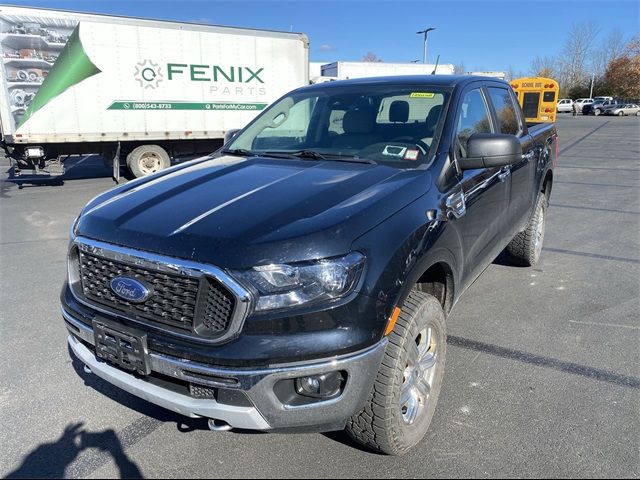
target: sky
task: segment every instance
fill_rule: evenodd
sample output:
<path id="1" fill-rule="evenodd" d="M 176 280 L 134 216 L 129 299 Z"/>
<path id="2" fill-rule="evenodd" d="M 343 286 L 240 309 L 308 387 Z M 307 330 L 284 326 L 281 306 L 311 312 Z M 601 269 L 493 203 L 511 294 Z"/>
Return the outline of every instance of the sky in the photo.
<path id="1" fill-rule="evenodd" d="M 431 27 L 436 28 L 428 36 L 428 61 L 433 64 L 439 54 L 441 63 L 464 64 L 467 70 L 512 70 L 527 74 L 532 59 L 538 56 L 556 56 L 561 50 L 572 22 L 596 21 L 600 29 L 599 37 L 603 38 L 614 29 L 620 29 L 629 38 L 640 30 L 640 1 L 575 0 L 565 1 L 540 0 L 482 1 L 333 1 L 317 0 L 277 1 L 237 1 L 103 0 L 70 1 L 64 0 L 27 0 L 10 2 L 14 5 L 28 6 L 159 19 L 276 30 L 303 32 L 310 38 L 310 59 L 317 62 L 358 61 L 369 51 L 388 62 L 408 62 L 423 59 L 423 37 L 415 32 Z"/>

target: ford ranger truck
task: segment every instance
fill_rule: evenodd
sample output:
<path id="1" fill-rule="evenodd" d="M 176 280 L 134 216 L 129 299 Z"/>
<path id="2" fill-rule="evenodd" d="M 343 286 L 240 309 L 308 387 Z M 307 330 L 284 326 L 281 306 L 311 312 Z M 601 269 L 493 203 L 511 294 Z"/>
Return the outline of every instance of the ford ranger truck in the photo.
<path id="1" fill-rule="evenodd" d="M 514 265 L 531 266 L 540 258 L 558 143 L 554 124 L 527 126 L 510 85 L 488 77 L 408 76 L 331 82 L 300 88 L 279 99 L 212 155 L 121 185 L 89 201 L 73 224 L 68 255 L 68 278 L 60 295 L 70 350 L 94 375 L 148 401 L 187 416 L 208 418 L 212 430 L 249 429 L 268 431 L 325 431 L 345 429 L 358 442 L 385 454 L 404 454 L 422 439 L 432 419 L 442 385 L 446 353 L 445 319 L 464 291 L 504 249 Z"/>

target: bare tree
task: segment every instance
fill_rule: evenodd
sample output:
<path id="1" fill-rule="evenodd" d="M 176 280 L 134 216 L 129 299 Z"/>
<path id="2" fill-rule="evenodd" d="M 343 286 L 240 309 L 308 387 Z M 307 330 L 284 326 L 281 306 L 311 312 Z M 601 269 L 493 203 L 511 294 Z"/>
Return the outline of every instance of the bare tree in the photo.
<path id="1" fill-rule="evenodd" d="M 579 85 L 589 76 L 587 70 L 587 61 L 592 51 L 593 43 L 599 32 L 599 28 L 596 23 L 592 22 L 574 23 L 570 29 L 559 60 L 562 75 L 560 80 L 564 87 L 569 88 Z"/>
<path id="2" fill-rule="evenodd" d="M 530 68 L 530 74 L 533 76 L 539 77 L 556 78 L 557 74 L 557 61 L 554 57 L 548 56 L 540 57 L 542 56 L 537 56 L 531 61 Z"/>
<path id="3" fill-rule="evenodd" d="M 465 66 L 464 62 L 460 62 L 460 63 L 454 66 L 454 74 L 459 75 L 464 75 L 466 72 Z"/>
<path id="4" fill-rule="evenodd" d="M 378 57 L 375 53 L 371 52 L 367 52 L 364 56 L 362 60 L 362 61 L 367 62 L 371 62 L 376 63 L 383 62 L 383 60 Z"/>
<path id="5" fill-rule="evenodd" d="M 603 40 L 598 48 L 593 52 L 592 67 L 592 72 L 599 77 L 604 75 L 608 65 L 615 59 L 622 57 L 624 55 L 626 46 L 629 42 L 624 33 L 621 29 L 617 28 L 609 33 Z"/>

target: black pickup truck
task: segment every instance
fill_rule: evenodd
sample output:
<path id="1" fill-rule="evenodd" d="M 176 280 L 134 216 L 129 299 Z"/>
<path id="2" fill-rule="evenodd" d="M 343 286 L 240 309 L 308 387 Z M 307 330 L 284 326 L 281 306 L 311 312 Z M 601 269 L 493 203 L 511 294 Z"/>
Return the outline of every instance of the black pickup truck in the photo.
<path id="1" fill-rule="evenodd" d="M 464 291 L 502 251 L 518 266 L 534 265 L 540 257 L 558 144 L 553 124 L 528 127 L 509 84 L 485 77 L 407 76 L 334 82 L 297 89 L 278 100 L 214 154 L 114 188 L 89 202 L 72 226 L 68 258 L 68 278 L 60 295 L 70 350 L 97 376 L 135 395 L 184 415 L 207 418 L 213 431 L 235 428 L 277 431 L 326 431 L 346 428 L 352 438 L 382 453 L 403 454 L 422 439 L 431 421 L 442 384 L 446 347 L 445 318 Z"/>

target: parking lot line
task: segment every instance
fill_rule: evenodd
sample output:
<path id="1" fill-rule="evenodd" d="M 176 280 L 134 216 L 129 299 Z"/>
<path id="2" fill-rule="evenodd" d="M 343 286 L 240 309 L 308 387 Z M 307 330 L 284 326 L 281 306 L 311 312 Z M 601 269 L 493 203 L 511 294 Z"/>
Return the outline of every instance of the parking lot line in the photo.
<path id="1" fill-rule="evenodd" d="M 623 262 L 638 264 L 640 264 L 640 260 L 631 258 L 612 256 L 592 253 L 575 251 L 566 249 L 553 248 L 549 247 L 544 247 L 543 251 L 572 255 L 581 256 L 600 259 L 607 260 Z"/>
<path id="2" fill-rule="evenodd" d="M 598 131 L 610 123 L 607 120 L 605 123 L 595 128 L 589 132 L 565 147 L 560 149 L 558 153 L 561 155 L 565 152 L 574 147 L 581 142 Z"/>
<path id="3" fill-rule="evenodd" d="M 560 180 L 554 181 L 554 185 L 560 184 L 577 185 L 591 186 L 600 187 L 626 188 L 636 188 L 634 189 L 640 188 L 640 186 L 636 185 L 612 184 L 591 183 L 587 182 L 564 181 Z"/>
<path id="4" fill-rule="evenodd" d="M 590 367 L 572 362 L 568 362 L 523 351 L 477 341 L 457 336 L 447 336 L 447 344 L 449 345 L 482 352 L 495 356 L 509 359 L 541 367 L 549 368 L 571 374 L 578 375 L 597 380 L 635 389 L 640 389 L 640 378 L 623 375 L 611 371 Z"/>
<path id="5" fill-rule="evenodd" d="M 583 321 L 569 320 L 569 323 L 580 324 L 584 325 L 597 326 L 611 327 L 620 328 L 625 328 L 629 329 L 640 330 L 640 327 L 631 325 L 624 325 L 607 323 L 597 322 L 589 322 Z"/>
<path id="6" fill-rule="evenodd" d="M 557 204 L 553 203 L 549 206 L 556 208 L 564 208 L 585 210 L 594 211 L 598 211 L 614 213 L 636 215 L 640 215 L 640 212 L 634 211 L 622 210 L 602 208 L 585 206 L 569 205 Z"/>

